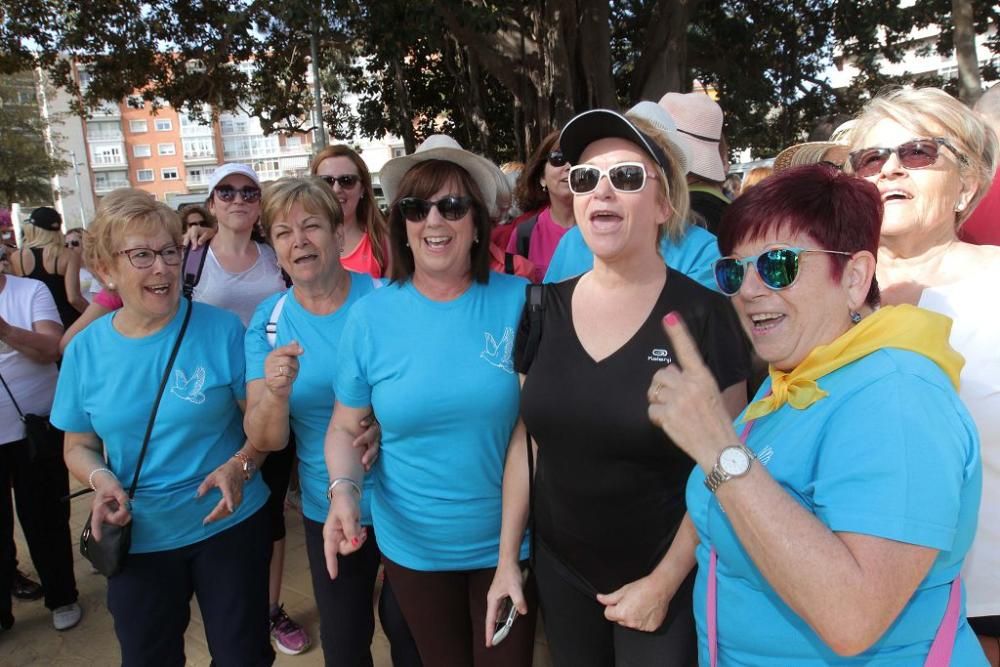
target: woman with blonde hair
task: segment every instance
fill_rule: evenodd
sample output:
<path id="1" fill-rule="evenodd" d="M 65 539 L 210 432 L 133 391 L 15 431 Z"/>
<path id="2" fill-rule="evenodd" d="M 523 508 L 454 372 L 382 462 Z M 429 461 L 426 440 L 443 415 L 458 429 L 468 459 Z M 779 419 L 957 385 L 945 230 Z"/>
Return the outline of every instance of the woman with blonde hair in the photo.
<path id="1" fill-rule="evenodd" d="M 1000 339 L 1000 323 L 993 286 L 1000 278 L 1000 247 L 979 246 L 959 241 L 958 230 L 988 191 L 995 171 L 998 153 L 997 137 L 979 116 L 942 90 L 926 88 L 895 90 L 874 99 L 862 110 L 853 133 L 848 170 L 878 186 L 884 208 L 876 273 L 884 304 L 912 304 L 947 315 L 954 320 L 949 342 L 965 358 L 959 394 L 974 418 L 981 440 L 983 468 L 982 501 L 976 536 L 961 573 L 968 593 L 968 617 L 992 665 L 1000 665 L 1000 514 L 1000 359 L 996 352 L 996 341 Z"/>
<path id="2" fill-rule="evenodd" d="M 768 166 L 756 167 L 747 172 L 746 176 L 743 178 L 740 189 L 739 194 L 742 194 L 762 181 L 773 174 L 773 168 Z"/>
<path id="3" fill-rule="evenodd" d="M 371 175 L 365 163 L 357 153 L 346 145 L 327 146 L 314 157 L 309 172 L 325 181 L 333 190 L 344 216 L 344 240 L 341 263 L 346 269 L 362 273 L 367 273 L 376 278 L 386 275 L 389 267 L 388 234 L 386 222 L 376 202 Z"/>
<path id="4" fill-rule="evenodd" d="M 54 208 L 42 206 L 34 210 L 22 230 L 22 242 L 20 250 L 11 256 L 11 266 L 15 275 L 40 280 L 48 287 L 53 296 L 64 327 L 69 327 L 89 305 L 81 294 L 79 282 L 80 259 L 77 254 L 66 250 L 64 237 L 61 230 L 62 217 Z"/>

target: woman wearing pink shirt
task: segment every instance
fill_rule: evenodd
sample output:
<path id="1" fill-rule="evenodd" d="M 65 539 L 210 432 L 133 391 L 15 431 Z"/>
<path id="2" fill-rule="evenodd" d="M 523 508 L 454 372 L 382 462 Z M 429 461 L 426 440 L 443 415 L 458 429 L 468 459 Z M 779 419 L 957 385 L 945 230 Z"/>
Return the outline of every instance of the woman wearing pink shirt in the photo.
<path id="1" fill-rule="evenodd" d="M 573 215 L 573 196 L 568 187 L 568 177 L 570 166 L 557 145 L 559 131 L 553 131 L 541 143 L 529 160 L 517 183 L 515 198 L 522 210 L 531 212 L 519 222 L 515 221 L 516 228 L 510 236 L 506 249 L 508 253 L 525 257 L 535 266 L 534 281 L 541 283 L 557 245 L 564 234 L 576 224 Z"/>

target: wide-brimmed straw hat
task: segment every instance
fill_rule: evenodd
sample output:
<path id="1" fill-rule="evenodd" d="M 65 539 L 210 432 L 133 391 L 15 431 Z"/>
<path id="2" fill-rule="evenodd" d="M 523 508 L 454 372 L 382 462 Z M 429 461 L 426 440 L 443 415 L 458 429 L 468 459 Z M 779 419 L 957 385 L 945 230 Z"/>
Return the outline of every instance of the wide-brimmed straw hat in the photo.
<path id="1" fill-rule="evenodd" d="M 690 147 L 692 156 L 689 173 L 713 181 L 722 182 L 726 177 L 725 167 L 719 152 L 723 126 L 723 113 L 721 107 L 705 93 L 668 93 L 659 100 L 659 105 L 666 109 L 676 124 L 677 130 L 684 135 Z"/>
<path id="2" fill-rule="evenodd" d="M 775 173 L 779 172 L 792 167 L 816 164 L 826 161 L 842 168 L 849 155 L 850 134 L 855 124 L 855 120 L 850 120 L 837 127 L 828 141 L 806 142 L 791 146 L 781 151 L 775 159 L 773 167 Z"/>
<path id="3" fill-rule="evenodd" d="M 669 158 L 655 140 L 637 127 L 629 117 L 642 119 L 661 132 L 666 141 L 674 148 L 681 167 L 686 172 L 690 158 L 690 149 L 684 139 L 680 137 L 674 121 L 666 111 L 653 102 L 640 102 L 623 115 L 610 109 L 595 109 L 578 114 L 567 123 L 559 136 L 559 146 L 566 159 L 572 164 L 578 163 L 583 152 L 590 143 L 607 138 L 621 138 L 636 144 L 659 164 L 660 168 L 667 169 Z"/>
<path id="4" fill-rule="evenodd" d="M 495 213 L 497 198 L 497 185 L 496 167 L 487 159 L 464 149 L 456 140 L 447 135 L 436 134 L 427 138 L 412 154 L 391 159 L 382 168 L 379 174 L 379 178 L 385 197 L 391 204 L 396 201 L 401 180 L 410 169 L 420 163 L 431 160 L 439 160 L 454 163 L 467 171 L 480 190 L 491 215 Z"/>

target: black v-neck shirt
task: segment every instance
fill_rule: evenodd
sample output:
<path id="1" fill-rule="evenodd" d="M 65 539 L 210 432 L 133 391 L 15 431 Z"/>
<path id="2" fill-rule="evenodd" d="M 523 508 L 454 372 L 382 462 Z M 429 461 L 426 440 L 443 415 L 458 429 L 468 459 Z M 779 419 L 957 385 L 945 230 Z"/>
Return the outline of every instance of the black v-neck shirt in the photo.
<path id="1" fill-rule="evenodd" d="M 747 343 L 729 300 L 670 268 L 664 287 L 647 319 L 631 339 L 603 360 L 596 361 L 584 350 L 573 327 L 571 299 L 580 277 L 546 286 L 541 339 L 526 377 L 521 397 L 521 415 L 538 448 L 534 511 L 537 536 L 551 552 L 598 591 L 608 593 L 651 572 L 664 555 L 685 512 L 685 486 L 694 462 L 649 421 L 647 391 L 655 371 L 673 362 L 674 353 L 660 322 L 671 311 L 679 311 L 697 342 L 702 357 L 722 389 L 748 378 L 750 367 Z M 522 316 L 517 349 L 523 351 L 528 319 Z"/>

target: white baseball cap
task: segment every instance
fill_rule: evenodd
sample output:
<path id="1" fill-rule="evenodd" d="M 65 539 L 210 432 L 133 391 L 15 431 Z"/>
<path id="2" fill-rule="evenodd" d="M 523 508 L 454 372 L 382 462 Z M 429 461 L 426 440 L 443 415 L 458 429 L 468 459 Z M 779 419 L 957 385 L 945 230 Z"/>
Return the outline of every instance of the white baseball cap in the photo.
<path id="1" fill-rule="evenodd" d="M 245 176 L 253 181 L 255 185 L 260 186 L 260 180 L 254 169 L 248 165 L 241 163 L 228 163 L 220 166 L 213 171 L 209 183 L 209 195 L 213 192 L 219 183 L 227 177 L 233 175 L 237 174 Z"/>

